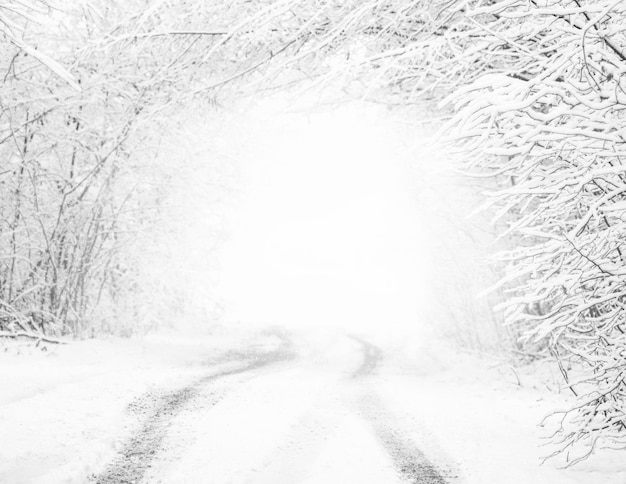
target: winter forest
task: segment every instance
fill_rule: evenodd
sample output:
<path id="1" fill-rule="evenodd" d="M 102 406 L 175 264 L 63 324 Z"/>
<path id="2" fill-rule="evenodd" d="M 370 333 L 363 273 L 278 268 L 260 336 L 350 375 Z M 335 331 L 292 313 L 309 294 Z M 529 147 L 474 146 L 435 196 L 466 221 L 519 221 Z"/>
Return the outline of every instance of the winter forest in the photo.
<path id="1" fill-rule="evenodd" d="M 626 3 L 619 0 L 0 0 L 0 448 L 0 483 L 233 482 L 512 483 L 626 483 L 626 180 Z"/>

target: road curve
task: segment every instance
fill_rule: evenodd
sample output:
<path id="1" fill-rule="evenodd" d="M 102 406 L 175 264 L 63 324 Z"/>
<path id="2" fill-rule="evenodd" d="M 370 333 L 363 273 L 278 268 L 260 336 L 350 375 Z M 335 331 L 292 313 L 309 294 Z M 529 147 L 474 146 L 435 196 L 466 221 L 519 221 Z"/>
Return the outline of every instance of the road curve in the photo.
<path id="1" fill-rule="evenodd" d="M 282 361 L 286 361 L 295 357 L 290 340 L 281 332 L 272 332 L 272 334 L 280 338 L 281 342 L 278 347 L 269 351 L 255 350 L 240 352 L 228 352 L 222 357 L 210 362 L 211 366 L 232 363 L 231 367 L 216 372 L 212 369 L 204 376 L 189 385 L 179 389 L 155 395 L 147 394 L 129 405 L 129 412 L 148 413 L 139 428 L 123 446 L 117 457 L 110 463 L 102 474 L 93 477 L 89 480 L 97 484 L 132 484 L 140 482 L 146 472 L 151 466 L 168 432 L 168 423 L 199 395 L 201 389 L 220 379 L 251 372 Z M 215 395 L 209 405 L 215 405 L 225 395 Z"/>
<path id="2" fill-rule="evenodd" d="M 358 378 L 372 374 L 383 358 L 383 353 L 381 349 L 362 338 L 358 336 L 351 335 L 350 338 L 357 342 L 361 346 L 362 360 L 361 364 L 352 375 L 352 378 Z"/>
<path id="3" fill-rule="evenodd" d="M 343 340 L 352 353 L 349 361 L 360 360 L 352 370 L 337 362 L 334 383 L 321 385 L 319 390 L 313 390 L 315 378 L 327 381 L 328 368 L 315 372 L 299 358 L 291 339 L 282 332 L 272 331 L 281 343 L 272 349 L 252 347 L 248 350 L 225 352 L 221 358 L 211 361 L 206 374 L 191 384 L 177 390 L 145 395 L 129 406 L 129 411 L 138 413 L 142 419 L 136 431 L 123 445 L 117 456 L 102 473 L 91 478 L 91 482 L 98 484 L 120 484 L 146 482 L 169 482 L 170 477 L 184 475 L 188 464 L 194 465 L 197 460 L 175 461 L 171 469 L 162 460 L 172 445 L 172 424 L 183 436 L 182 443 L 186 448 L 193 440 L 184 426 L 179 427 L 181 414 L 191 415 L 193 427 L 200 414 L 212 416 L 225 415 L 231 433 L 236 429 L 241 438 L 269 428 L 263 419 L 269 417 L 278 419 L 272 426 L 287 425 L 288 431 L 276 448 L 266 447 L 265 465 L 254 464 L 250 455 L 233 446 L 233 452 L 241 453 L 231 475 L 215 474 L 214 459 L 207 459 L 205 476 L 210 476 L 216 484 L 231 482 L 294 484 L 315 472 L 316 459 L 339 429 L 346 430 L 345 421 L 360 422 L 365 436 L 370 435 L 375 454 L 388 463 L 389 479 L 422 484 L 445 484 L 450 476 L 439 471 L 411 439 L 405 421 L 389 410 L 377 394 L 376 386 L 382 377 L 384 350 L 360 336 L 348 336 L 352 343 Z M 312 400 L 295 398 L 290 412 L 295 419 L 290 423 L 286 414 L 271 412 L 270 408 L 284 402 L 303 391 L 310 392 Z M 213 432 L 205 432 L 203 438 L 213 439 L 209 445 L 201 447 L 202 452 L 223 447 L 225 435 L 213 427 Z M 354 453 L 361 454 L 363 442 L 354 439 Z M 267 389 L 267 382 L 276 381 L 275 375 L 281 375 L 272 389 Z M 289 380 L 289 375 L 300 375 L 301 380 Z M 220 414 L 218 408 L 229 412 Z M 262 394 L 265 400 L 255 399 Z"/>

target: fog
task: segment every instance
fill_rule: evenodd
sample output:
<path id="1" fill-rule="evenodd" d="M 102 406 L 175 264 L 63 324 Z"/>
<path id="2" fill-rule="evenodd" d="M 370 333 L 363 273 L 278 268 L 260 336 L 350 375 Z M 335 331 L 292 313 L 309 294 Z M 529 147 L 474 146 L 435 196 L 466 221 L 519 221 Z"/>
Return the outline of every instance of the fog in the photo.
<path id="1" fill-rule="evenodd" d="M 240 163 L 241 175 L 237 208 L 234 212 L 229 240 L 224 251 L 220 291 L 230 317 L 241 322 L 255 324 L 275 324 L 291 327 L 327 327 L 364 331 L 417 328 L 429 299 L 434 268 L 430 257 L 429 228 L 426 223 L 428 207 L 419 200 L 415 163 L 432 163 L 434 157 L 425 139 L 411 140 L 422 145 L 420 160 L 412 159 L 414 149 L 398 136 L 392 117 L 376 106 L 358 104 L 305 111 L 280 112 L 274 107 L 255 110 L 252 115 L 258 130 L 251 138 Z"/>

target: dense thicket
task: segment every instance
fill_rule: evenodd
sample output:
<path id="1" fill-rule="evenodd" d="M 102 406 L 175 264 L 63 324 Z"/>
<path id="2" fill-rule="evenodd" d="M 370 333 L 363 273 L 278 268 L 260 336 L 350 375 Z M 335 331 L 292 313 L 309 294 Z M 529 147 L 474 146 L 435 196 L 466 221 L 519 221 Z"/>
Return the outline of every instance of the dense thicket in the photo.
<path id="1" fill-rule="evenodd" d="M 443 70 L 462 82 L 445 102 L 453 104 L 455 114 L 443 131 L 449 138 L 458 140 L 469 165 L 479 172 L 495 175 L 501 188 L 489 194 L 488 205 L 495 210 L 495 219 L 504 219 L 517 247 L 498 258 L 508 266 L 507 275 L 501 282 L 508 296 L 502 305 L 507 323 L 520 335 L 520 343 L 533 351 L 547 351 L 555 357 L 568 387 L 579 397 L 574 407 L 558 414 L 555 438 L 558 452 L 566 451 L 571 464 L 589 455 L 597 445 L 622 448 L 626 444 L 625 321 L 626 273 L 624 269 L 625 202 L 624 129 L 626 37 L 622 28 L 626 19 L 626 5 L 618 1 L 528 1 L 505 0 L 456 2 L 440 11 L 447 20 L 437 34 L 446 38 L 447 47 L 440 48 L 440 55 L 455 62 L 452 70 L 444 64 Z M 574 376 L 567 374 L 572 363 L 576 364 Z M 442 65 L 437 58 L 431 66 Z"/>
<path id="2" fill-rule="evenodd" d="M 198 7 L 193 18 L 202 28 L 180 16 L 190 11 L 155 5 L 148 8 L 149 2 L 81 2 L 52 9 L 46 2 L 11 2 L 0 3 L 0 20 L 5 38 L 0 63 L 3 67 L 0 102 L 0 330 L 26 333 L 83 334 L 85 330 L 120 330 L 120 320 L 130 316 L 119 311 L 133 303 L 136 286 L 136 265 L 127 257 L 139 234 L 158 220 L 153 207 L 164 195 L 159 181 L 171 167 L 161 168 L 153 163 L 160 140 L 174 126 L 170 117 L 217 73 L 211 63 L 201 61 L 223 31 L 205 30 L 213 12 Z M 133 324 L 125 324 L 125 331 L 133 331 Z M 227 65 L 218 74 L 230 72 Z M 210 97 L 200 98 L 210 105 Z"/>

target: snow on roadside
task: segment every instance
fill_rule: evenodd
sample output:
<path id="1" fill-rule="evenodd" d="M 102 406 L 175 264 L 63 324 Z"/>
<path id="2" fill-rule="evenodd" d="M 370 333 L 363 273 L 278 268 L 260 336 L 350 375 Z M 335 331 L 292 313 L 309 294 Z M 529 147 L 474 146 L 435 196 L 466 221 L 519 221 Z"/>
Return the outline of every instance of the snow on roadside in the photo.
<path id="1" fill-rule="evenodd" d="M 524 367 L 514 369 L 504 360 L 465 354 L 429 339 L 426 344 L 415 342 L 411 346 L 405 338 L 400 349 L 385 353 L 390 356 L 379 371 L 381 381 L 377 383 L 380 396 L 391 411 L 407 424 L 406 431 L 430 460 L 442 468 L 453 468 L 458 477 L 452 481 L 456 484 L 590 484 L 623 484 L 626 480 L 626 464 L 620 451 L 598 451 L 585 462 L 570 468 L 562 468 L 563 461 L 551 460 L 541 465 L 542 458 L 551 452 L 541 444 L 548 431 L 539 427 L 540 421 L 553 410 L 567 406 L 571 399 L 567 394 L 550 391 L 556 387 L 548 368 Z"/>
<path id="2" fill-rule="evenodd" d="M 173 334 L 126 340 L 119 339 L 82 341 L 63 346 L 48 345 L 45 352 L 31 344 L 1 342 L 0 350 L 0 482 L 21 483 L 84 483 L 89 475 L 102 471 L 132 430 L 132 418 L 128 418 L 127 409 L 132 400 L 154 388 L 178 388 L 190 383 L 207 369 L 201 366 L 227 349 L 238 348 L 251 340 L 240 333 L 227 335 L 214 335 L 203 337 L 189 337 Z"/>

